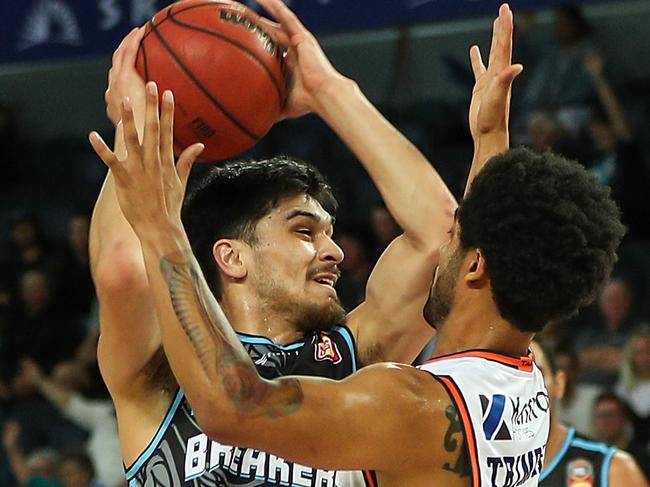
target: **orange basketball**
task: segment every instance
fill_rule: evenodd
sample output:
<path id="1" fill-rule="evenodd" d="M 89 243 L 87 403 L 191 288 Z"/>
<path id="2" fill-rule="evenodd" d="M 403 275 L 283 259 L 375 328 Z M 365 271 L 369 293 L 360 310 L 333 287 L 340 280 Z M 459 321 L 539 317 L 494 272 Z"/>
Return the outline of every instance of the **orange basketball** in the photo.
<path id="1" fill-rule="evenodd" d="M 145 81 L 154 81 L 158 84 L 160 96 L 167 89 L 173 90 L 175 101 L 174 136 L 177 152 L 198 141 L 206 144 L 201 159 L 213 161 L 235 156 L 252 146 L 267 133 L 280 115 L 286 96 L 282 48 L 273 40 L 255 12 L 236 2 L 225 0 L 185 0 L 168 6 L 159 12 L 147 23 L 136 61 L 136 68 Z"/>

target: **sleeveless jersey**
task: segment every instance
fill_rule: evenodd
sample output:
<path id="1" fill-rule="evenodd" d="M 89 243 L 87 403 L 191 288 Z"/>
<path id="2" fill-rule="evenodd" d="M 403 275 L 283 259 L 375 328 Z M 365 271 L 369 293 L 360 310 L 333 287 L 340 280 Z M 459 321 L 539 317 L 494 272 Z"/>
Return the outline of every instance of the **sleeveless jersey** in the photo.
<path id="1" fill-rule="evenodd" d="M 607 487 L 610 463 L 617 449 L 601 442 L 597 442 L 577 435 L 574 428 L 570 428 L 561 447 L 542 472 L 539 487 Z"/>
<path id="2" fill-rule="evenodd" d="M 473 487 L 536 487 L 543 468 L 544 454 L 550 428 L 549 400 L 541 372 L 534 362 L 532 353 L 525 357 L 516 358 L 484 350 L 471 350 L 434 358 L 418 368 L 428 372 L 445 387 L 456 407 L 462 422 L 465 441 L 471 465 Z"/>
<path id="3" fill-rule="evenodd" d="M 212 487 L 244 486 L 251 487 L 277 486 L 332 487 L 351 487 L 363 484 L 361 473 L 318 470 L 287 461 L 274 455 L 249 448 L 242 448 L 225 445 L 209 440 L 196 423 L 191 407 L 180 389 L 176 395 L 157 433 L 149 445 L 126 472 L 129 487 L 175 487 L 179 486 Z M 240 340 L 254 362 L 260 375 L 268 379 L 289 375 L 305 375 L 341 379 L 353 374 L 357 368 L 357 355 L 353 336 L 346 326 L 338 326 L 327 332 L 314 332 L 301 341 L 286 345 L 279 345 L 264 337 L 238 334 Z"/>

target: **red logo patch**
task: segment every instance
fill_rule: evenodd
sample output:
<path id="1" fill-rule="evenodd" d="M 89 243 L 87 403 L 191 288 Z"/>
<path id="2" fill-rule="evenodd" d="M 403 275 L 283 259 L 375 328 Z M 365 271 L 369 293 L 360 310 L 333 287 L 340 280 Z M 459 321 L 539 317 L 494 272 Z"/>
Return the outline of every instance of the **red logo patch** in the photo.
<path id="1" fill-rule="evenodd" d="M 330 360 L 333 364 L 337 364 L 342 361 L 342 357 L 339 351 L 336 343 L 327 336 L 322 333 L 320 337 L 321 341 L 316 344 L 315 353 L 315 361 L 321 361 Z"/>

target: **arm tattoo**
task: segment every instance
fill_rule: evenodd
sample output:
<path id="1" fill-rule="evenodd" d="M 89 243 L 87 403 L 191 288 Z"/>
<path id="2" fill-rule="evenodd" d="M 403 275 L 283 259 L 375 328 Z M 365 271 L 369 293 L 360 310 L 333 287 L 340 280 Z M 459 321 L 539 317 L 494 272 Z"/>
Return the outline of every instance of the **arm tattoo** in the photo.
<path id="1" fill-rule="evenodd" d="M 196 352 L 203 369 L 211 381 L 220 379 L 223 387 L 237 410 L 242 413 L 255 416 L 282 417 L 297 411 L 302 404 L 303 396 L 301 385 L 297 379 L 279 379 L 275 381 L 264 381 L 258 374 L 252 362 L 232 331 L 231 326 L 213 295 L 211 293 L 190 250 L 169 254 L 161 259 L 161 270 L 170 292 L 172 306 L 177 317 Z"/>
<path id="2" fill-rule="evenodd" d="M 455 406 L 449 405 L 445 411 L 445 415 L 449 422 L 449 426 L 445 434 L 444 441 L 444 447 L 447 452 L 453 453 L 460 449 L 457 461 L 454 465 L 447 463 L 443 464 L 443 469 L 455 473 L 461 477 L 465 477 L 471 475 L 471 468 L 469 460 L 468 451 L 465 442 L 463 429 L 459 414 Z"/>

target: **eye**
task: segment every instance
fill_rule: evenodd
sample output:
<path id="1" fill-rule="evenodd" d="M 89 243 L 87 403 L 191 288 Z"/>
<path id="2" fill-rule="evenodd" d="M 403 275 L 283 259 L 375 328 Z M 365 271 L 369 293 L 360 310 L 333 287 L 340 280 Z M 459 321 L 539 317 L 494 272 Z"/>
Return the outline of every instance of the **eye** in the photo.
<path id="1" fill-rule="evenodd" d="M 313 235 L 313 234 L 312 230 L 308 229 L 299 229 L 295 231 L 298 233 L 304 235 L 311 238 Z"/>

